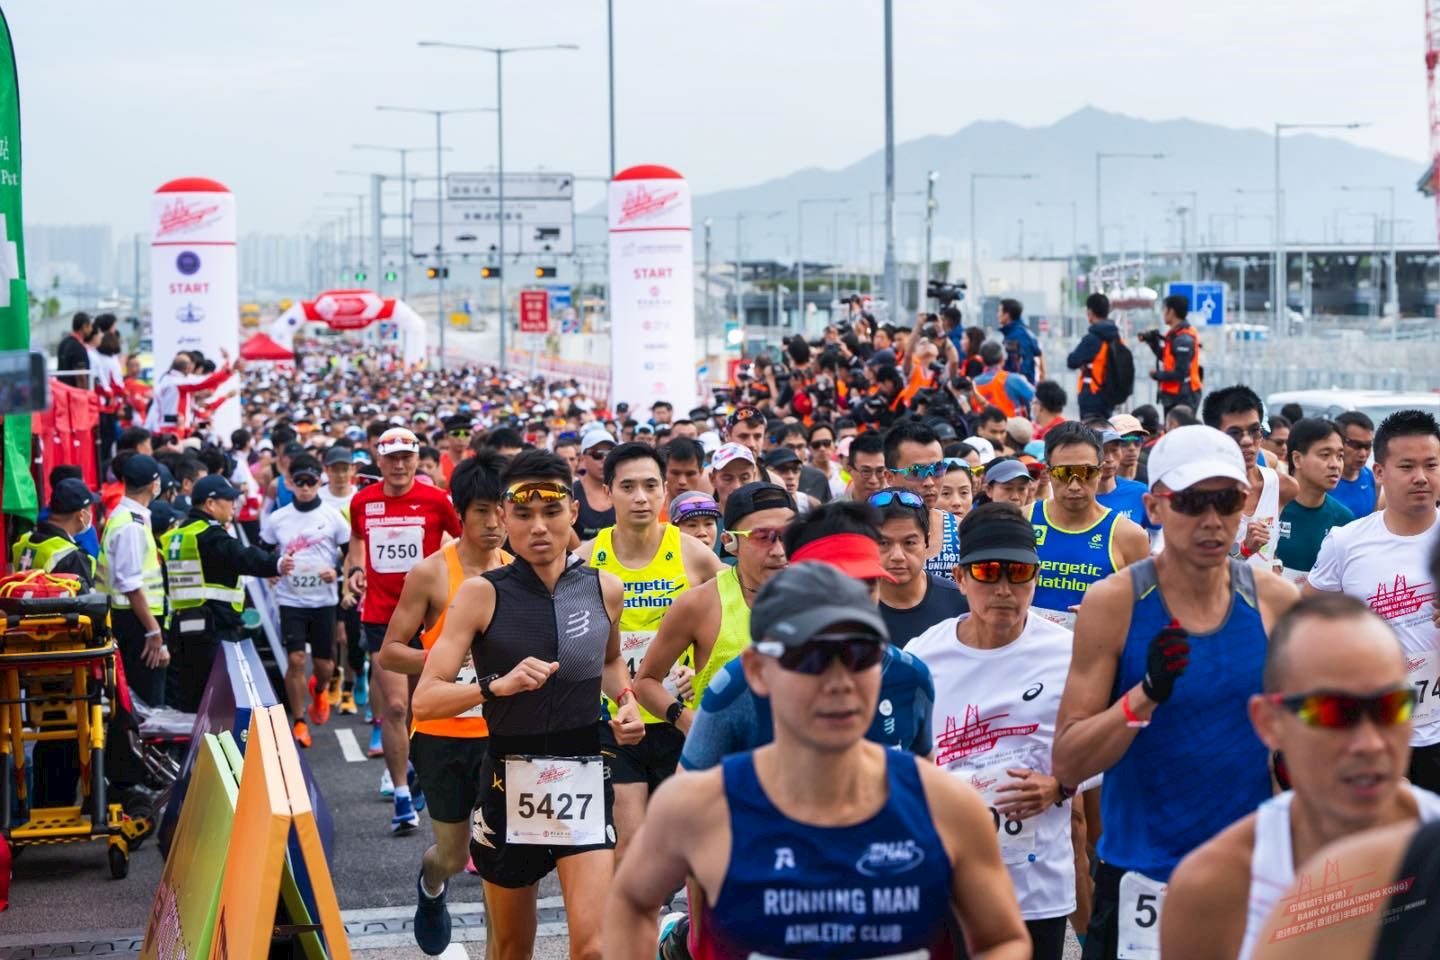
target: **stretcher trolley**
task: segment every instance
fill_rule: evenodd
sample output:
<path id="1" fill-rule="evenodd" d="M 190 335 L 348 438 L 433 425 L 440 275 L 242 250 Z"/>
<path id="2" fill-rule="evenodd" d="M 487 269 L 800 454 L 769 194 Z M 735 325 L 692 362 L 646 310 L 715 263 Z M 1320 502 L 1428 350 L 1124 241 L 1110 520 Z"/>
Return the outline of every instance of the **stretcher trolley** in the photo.
<path id="1" fill-rule="evenodd" d="M 107 802 L 104 758 L 107 712 L 117 700 L 117 647 L 108 627 L 109 597 L 92 593 L 74 597 L 0 600 L 0 755 L 0 831 L 18 856 L 27 846 L 105 840 L 111 875 L 120 879 L 128 874 L 130 854 L 153 829 L 148 819 L 127 817 L 120 804 Z M 63 763 L 30 763 L 27 753 Z"/>

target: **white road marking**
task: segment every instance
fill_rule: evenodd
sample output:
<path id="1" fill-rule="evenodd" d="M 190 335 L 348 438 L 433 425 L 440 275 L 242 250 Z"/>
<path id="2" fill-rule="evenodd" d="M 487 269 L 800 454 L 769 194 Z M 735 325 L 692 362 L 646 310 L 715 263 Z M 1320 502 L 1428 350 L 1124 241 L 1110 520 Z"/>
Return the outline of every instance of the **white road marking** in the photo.
<path id="1" fill-rule="evenodd" d="M 346 728 L 337 728 L 335 732 L 342 754 L 347 762 L 363 762 L 367 760 L 366 754 L 360 747 L 353 730 Z"/>
<path id="2" fill-rule="evenodd" d="M 439 960 L 470 960 L 469 954 L 463 944 L 458 942 L 453 942 L 439 955 Z"/>

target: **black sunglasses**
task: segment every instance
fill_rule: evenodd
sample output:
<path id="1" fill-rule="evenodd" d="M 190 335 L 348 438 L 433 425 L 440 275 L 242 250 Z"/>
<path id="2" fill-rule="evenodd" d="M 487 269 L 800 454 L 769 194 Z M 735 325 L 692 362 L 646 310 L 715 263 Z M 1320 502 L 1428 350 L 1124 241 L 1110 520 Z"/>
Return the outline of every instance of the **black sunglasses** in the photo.
<path id="1" fill-rule="evenodd" d="M 1206 491 L 1191 489 L 1176 491 L 1163 491 L 1155 493 L 1156 496 L 1170 500 L 1172 507 L 1179 513 L 1191 516 L 1200 516 L 1213 507 L 1218 514 L 1224 516 L 1233 514 L 1241 510 L 1244 504 L 1246 492 L 1238 487 L 1228 487 L 1223 489 Z"/>
<path id="2" fill-rule="evenodd" d="M 869 633 L 818 634 L 798 647 L 788 647 L 778 641 L 764 640 L 754 645 L 757 652 L 776 658 L 781 667 L 789 671 L 809 675 L 822 675 L 834 660 L 839 660 L 851 673 L 875 667 L 882 660 L 884 644 L 879 636 Z"/>

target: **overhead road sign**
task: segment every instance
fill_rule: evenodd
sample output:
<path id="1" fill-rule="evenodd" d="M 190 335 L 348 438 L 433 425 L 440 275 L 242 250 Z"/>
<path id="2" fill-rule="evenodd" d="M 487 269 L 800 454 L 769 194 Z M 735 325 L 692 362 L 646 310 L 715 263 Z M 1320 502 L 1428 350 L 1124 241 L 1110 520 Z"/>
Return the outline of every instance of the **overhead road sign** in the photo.
<path id="1" fill-rule="evenodd" d="M 445 235 L 444 248 L 445 254 L 488 255 L 498 252 L 500 236 L 500 208 L 497 200 L 446 200 L 440 212 L 434 200 L 417 199 L 412 204 L 412 253 L 416 256 L 434 256 L 439 246 L 438 216 L 442 216 Z M 507 196 L 504 205 L 505 245 L 506 256 L 569 255 L 574 253 L 574 213 L 572 200 L 513 200 Z"/>
<path id="2" fill-rule="evenodd" d="M 504 180 L 506 204 L 512 199 L 573 199 L 574 176 L 567 173 L 538 173 L 506 173 Z M 495 173 L 451 173 L 446 176 L 446 195 L 451 199 L 486 199 L 497 198 L 499 194 L 499 179 Z"/>

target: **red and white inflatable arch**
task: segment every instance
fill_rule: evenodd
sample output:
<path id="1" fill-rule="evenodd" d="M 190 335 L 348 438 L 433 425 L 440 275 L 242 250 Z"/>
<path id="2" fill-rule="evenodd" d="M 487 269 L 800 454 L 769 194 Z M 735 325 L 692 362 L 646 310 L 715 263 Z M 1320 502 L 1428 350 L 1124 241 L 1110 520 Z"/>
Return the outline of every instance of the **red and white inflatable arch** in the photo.
<path id="1" fill-rule="evenodd" d="M 422 317 L 402 300 L 382 297 L 369 289 L 327 290 L 313 299 L 297 302 L 279 316 L 268 332 L 270 340 L 292 352 L 294 336 L 304 322 L 321 322 L 335 330 L 361 330 L 376 322 L 389 321 L 397 325 L 402 358 L 407 365 L 422 362 L 426 355 L 426 328 Z"/>

